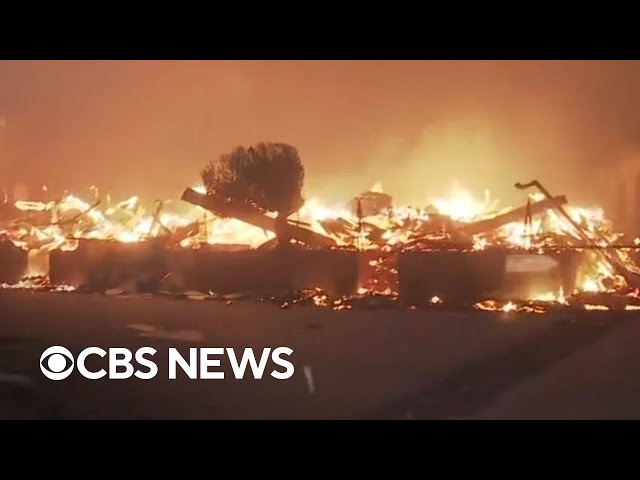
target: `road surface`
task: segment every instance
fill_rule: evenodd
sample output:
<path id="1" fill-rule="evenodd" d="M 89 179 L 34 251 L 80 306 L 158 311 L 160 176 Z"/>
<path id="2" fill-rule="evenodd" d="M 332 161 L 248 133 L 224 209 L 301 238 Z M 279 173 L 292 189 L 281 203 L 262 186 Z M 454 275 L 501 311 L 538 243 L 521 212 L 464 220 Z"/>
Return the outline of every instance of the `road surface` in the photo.
<path id="1" fill-rule="evenodd" d="M 543 315 L 497 314 L 481 312 L 412 311 L 388 308 L 341 311 L 311 307 L 281 309 L 274 305 L 245 301 L 225 302 L 132 297 L 126 298 L 90 294 L 0 291 L 0 418 L 111 419 L 425 419 L 640 418 L 640 379 L 635 367 L 640 364 L 640 312 L 559 312 Z M 236 381 L 225 358 L 221 357 L 225 380 L 190 379 L 179 373 L 176 381 L 167 379 L 167 349 L 178 348 L 186 358 L 191 347 L 273 348 L 281 346 L 291 347 L 295 374 L 287 380 L 245 378 Z M 160 369 L 152 380 L 86 380 L 75 370 L 68 379 L 53 382 L 43 376 L 39 364 L 41 353 L 51 345 L 65 346 L 75 355 L 89 346 L 138 348 L 149 345 L 159 351 L 154 358 Z"/>

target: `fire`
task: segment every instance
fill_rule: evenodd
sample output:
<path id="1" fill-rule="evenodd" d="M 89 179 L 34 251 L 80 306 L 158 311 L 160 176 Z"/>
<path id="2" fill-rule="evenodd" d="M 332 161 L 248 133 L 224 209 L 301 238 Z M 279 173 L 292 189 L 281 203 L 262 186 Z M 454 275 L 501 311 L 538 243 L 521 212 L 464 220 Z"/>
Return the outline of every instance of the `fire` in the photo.
<path id="1" fill-rule="evenodd" d="M 552 292 L 547 292 L 547 293 L 535 296 L 534 296 L 532 300 L 544 302 L 552 302 L 556 301 L 556 295 Z"/>
<path id="2" fill-rule="evenodd" d="M 585 304 L 584 307 L 586 310 L 595 311 L 608 311 L 609 309 L 610 308 L 604 305 L 592 304 Z"/>
<path id="3" fill-rule="evenodd" d="M 557 303 L 566 305 L 567 303 L 565 296 L 564 291 L 562 287 L 560 287 L 557 293 L 551 292 L 547 292 L 543 294 L 535 295 L 530 299 L 534 301 L 541 302 Z"/>
<path id="4" fill-rule="evenodd" d="M 34 213 L 49 213 L 51 221 L 45 225 L 38 225 L 35 220 L 26 219 L 11 231 L 12 240 L 21 246 L 31 246 L 38 243 L 47 243 L 49 249 L 62 248 L 73 248 L 72 239 L 101 239 L 125 242 L 137 242 L 167 234 L 192 224 L 200 226 L 198 235 L 192 235 L 181 244 L 188 248 L 202 243 L 217 244 L 245 244 L 254 248 L 274 238 L 273 234 L 231 218 L 219 218 L 200 207 L 164 201 L 162 211 L 158 213 L 155 206 L 144 208 L 138 196 L 133 196 L 112 206 L 109 196 L 101 202 L 90 202 L 70 194 L 56 202 L 17 201 L 14 206 L 28 217 Z M 467 222 L 499 212 L 488 190 L 483 201 L 475 199 L 471 193 L 455 183 L 449 198 L 435 199 L 429 203 L 439 214 L 458 222 Z M 391 212 L 365 218 L 366 222 L 383 230 L 382 239 L 389 246 L 410 242 L 413 232 L 405 227 L 411 222 L 421 225 L 429 221 L 430 217 L 423 208 L 397 207 Z M 358 220 L 353 212 L 343 207 L 330 207 L 311 197 L 294 217 L 316 232 L 328 235 L 321 222 L 331 219 L 342 219 L 355 230 Z M 514 246 L 523 246 L 523 222 L 513 222 L 499 230 L 493 238 Z M 355 244 L 360 239 L 363 248 L 380 248 L 371 242 L 368 232 L 360 235 L 352 230 L 346 237 L 334 237 L 339 245 Z M 602 211 L 577 208 L 571 211 L 576 219 L 586 219 L 591 229 L 603 219 Z M 550 231 L 567 235 L 566 227 L 560 218 L 551 214 Z M 480 251 L 494 243 L 487 236 L 474 235 L 473 248 Z M 593 291 L 602 289 L 594 278 L 585 279 L 584 290 Z M 76 216 L 79 221 L 71 228 L 65 228 L 64 222 Z M 598 266 L 598 276 L 610 276 L 605 267 Z M 204 185 L 198 184 L 193 187 L 198 192 L 205 193 Z M 382 191 L 381 183 L 376 183 L 371 191 Z M 93 193 L 98 193 L 94 186 Z"/>
<path id="5" fill-rule="evenodd" d="M 437 296 L 434 296 L 430 299 L 430 303 L 435 305 L 438 304 L 443 304 L 443 302 L 441 298 Z"/>
<path id="6" fill-rule="evenodd" d="M 478 201 L 469 190 L 462 187 L 458 182 L 454 182 L 448 198 L 439 198 L 435 199 L 430 202 L 437 210 L 439 214 L 447 216 L 454 220 L 461 221 L 470 221 L 492 212 L 498 203 L 491 200 L 491 196 L 489 190 L 485 190 L 483 201 Z"/>
<path id="7" fill-rule="evenodd" d="M 602 291 L 603 289 L 601 285 L 596 278 L 585 278 L 585 279 L 582 284 L 581 289 L 583 292 L 590 292 L 594 293 Z"/>
<path id="8" fill-rule="evenodd" d="M 207 192 L 206 187 L 201 183 L 197 183 L 192 186 L 192 187 L 195 191 L 202 194 L 206 194 Z"/>
<path id="9" fill-rule="evenodd" d="M 474 239 L 473 250 L 484 250 L 488 245 L 488 239 L 477 236 L 474 236 Z"/>
<path id="10" fill-rule="evenodd" d="M 467 236 L 468 245 L 459 247 L 455 232 L 482 221 L 493 219 L 513 209 L 508 206 L 502 208 L 487 189 L 480 200 L 458 183 L 454 183 L 448 196 L 428 200 L 423 207 L 396 206 L 384 209 L 373 215 L 361 218 L 347 205 L 328 205 L 311 196 L 290 219 L 303 227 L 330 238 L 340 247 L 388 252 L 406 248 L 415 248 L 416 242 L 427 242 L 430 249 L 449 242 L 453 247 L 477 251 L 496 246 L 538 252 L 551 247 L 577 246 L 584 243 L 571 222 L 551 208 L 529 218 L 520 218 L 495 228 Z M 186 248 L 198 248 L 204 245 L 239 245 L 249 248 L 257 248 L 275 238 L 275 234 L 233 218 L 222 218 L 203 208 L 178 200 L 149 203 L 134 195 L 116 203 L 92 185 L 90 199 L 84 199 L 72 193 L 51 201 L 50 193 L 46 187 L 47 201 L 17 200 L 14 205 L 20 215 L 10 222 L 0 223 L 0 236 L 4 235 L 18 247 L 30 251 L 75 250 L 82 239 L 98 239 L 128 243 L 165 238 L 171 245 Z M 581 264 L 576 292 L 595 293 L 617 291 L 624 280 L 616 275 L 610 258 L 595 249 L 584 252 L 587 261 Z M 574 223 L 579 224 L 585 235 L 599 247 L 606 247 L 618 240 L 600 207 L 567 206 L 566 210 Z M 484 302 L 475 306 L 479 309 L 504 312 L 527 311 L 527 307 L 511 302 L 501 304 Z M 533 296 L 533 301 L 566 304 L 565 294 L 572 295 L 561 290 Z M 631 269 L 640 272 L 627 252 L 616 252 L 618 260 Z M 537 193 L 527 196 L 531 206 L 546 199 Z M 382 185 L 379 181 L 369 191 L 383 194 Z M 206 193 L 205 187 L 199 183 L 192 187 L 197 193 Z M 325 304 L 328 300 L 320 295 L 313 302 Z M 439 304 L 443 301 L 437 296 L 430 299 L 430 304 Z M 368 263 L 373 270 L 380 267 L 376 259 Z M 358 289 L 359 296 L 370 292 L 366 287 Z M 587 309 L 596 309 L 594 305 L 587 305 Z M 634 244 L 640 246 L 640 237 Z M 348 308 L 340 304 L 333 307 Z"/>
<path id="11" fill-rule="evenodd" d="M 494 300 L 486 300 L 481 302 L 476 303 L 473 307 L 477 310 L 490 312 L 515 313 L 527 313 L 542 314 L 547 311 L 541 306 L 524 304 L 520 305 L 511 301 L 501 304 Z"/>
<path id="12" fill-rule="evenodd" d="M 372 192 L 379 193 L 383 193 L 383 190 L 382 183 L 378 181 L 371 187 L 370 191 Z"/>
<path id="13" fill-rule="evenodd" d="M 512 302 L 509 302 L 503 306 L 502 309 L 503 312 L 508 312 L 512 311 L 517 310 L 517 309 L 516 305 Z"/>
<path id="14" fill-rule="evenodd" d="M 0 290 L 30 290 L 42 288 L 45 285 L 49 291 L 56 292 L 72 292 L 76 290 L 75 286 L 67 285 L 47 285 L 46 280 L 41 279 L 24 279 L 19 282 L 15 284 L 0 283 Z"/>
<path id="15" fill-rule="evenodd" d="M 100 208 L 100 204 L 88 202 L 74 195 L 68 195 L 57 202 L 48 202 L 16 201 L 15 206 L 18 210 L 26 213 L 28 218 L 18 221 L 22 224 L 8 232 L 13 243 L 23 248 L 54 249 L 72 250 L 76 248 L 78 239 L 91 239 L 112 240 L 125 243 L 138 242 L 173 233 L 180 229 L 194 224 L 198 226 L 197 233 L 184 240 L 182 246 L 189 247 L 201 244 L 245 244 L 251 247 L 256 247 L 273 238 L 273 234 L 234 219 L 222 219 L 197 206 L 181 205 L 177 202 L 167 202 L 162 211 L 156 206 L 147 209 L 141 203 L 139 197 L 133 196 L 112 206 L 109 198 L 106 199 L 106 205 Z M 37 225 L 38 220 L 31 220 L 28 216 L 30 212 L 49 213 L 48 225 Z M 176 211 L 167 211 L 172 207 Z M 78 222 L 69 222 L 75 218 Z"/>
<path id="16" fill-rule="evenodd" d="M 325 307 L 329 305 L 328 302 L 328 296 L 321 291 L 320 289 L 316 289 L 316 293 L 312 298 L 314 305 L 319 306 Z"/>

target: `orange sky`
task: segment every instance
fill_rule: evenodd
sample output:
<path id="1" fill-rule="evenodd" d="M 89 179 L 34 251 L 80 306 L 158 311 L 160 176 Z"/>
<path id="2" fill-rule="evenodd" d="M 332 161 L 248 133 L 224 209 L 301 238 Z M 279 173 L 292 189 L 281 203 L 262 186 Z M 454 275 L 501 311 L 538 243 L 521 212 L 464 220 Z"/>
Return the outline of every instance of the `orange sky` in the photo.
<path id="1" fill-rule="evenodd" d="M 355 194 L 381 180 L 385 189 L 404 202 L 417 202 L 448 190 L 454 176 L 479 195 L 485 186 L 508 200 L 516 194 L 512 183 L 538 178 L 556 192 L 596 201 L 605 193 L 590 191 L 596 168 L 618 160 L 622 149 L 640 141 L 640 62 L 373 61 L 48 61 L 30 62 L 0 61 L 0 186 L 21 182 L 48 185 L 55 191 L 66 188 L 85 191 L 92 183 L 121 195 L 137 193 L 149 197 L 179 196 L 185 186 L 192 184 L 207 161 L 239 144 L 281 140 L 297 146 L 307 170 L 306 194 L 336 200 Z"/>

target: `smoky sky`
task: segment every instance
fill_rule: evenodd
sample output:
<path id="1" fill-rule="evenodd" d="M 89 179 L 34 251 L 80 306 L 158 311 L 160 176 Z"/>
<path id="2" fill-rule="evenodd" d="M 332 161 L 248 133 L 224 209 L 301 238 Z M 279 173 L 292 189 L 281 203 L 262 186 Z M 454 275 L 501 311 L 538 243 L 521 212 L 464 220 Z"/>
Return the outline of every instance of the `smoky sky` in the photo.
<path id="1" fill-rule="evenodd" d="M 265 141 L 287 142 L 297 147 L 306 169 L 305 195 L 340 202 L 380 181 L 385 190 L 404 203 L 418 203 L 447 191 L 454 179 L 480 196 L 485 188 L 506 199 L 518 198 L 513 183 L 538 178 L 555 192 L 580 200 L 597 201 L 609 194 L 599 189 L 597 180 L 640 141 L 640 62 L 629 61 L 109 61 L 1 61 L 0 66 L 0 185 L 26 184 L 35 187 L 46 183 L 52 191 L 86 191 L 93 184 L 116 195 L 138 194 L 150 198 L 175 197 L 197 180 L 205 163 L 236 146 Z"/>

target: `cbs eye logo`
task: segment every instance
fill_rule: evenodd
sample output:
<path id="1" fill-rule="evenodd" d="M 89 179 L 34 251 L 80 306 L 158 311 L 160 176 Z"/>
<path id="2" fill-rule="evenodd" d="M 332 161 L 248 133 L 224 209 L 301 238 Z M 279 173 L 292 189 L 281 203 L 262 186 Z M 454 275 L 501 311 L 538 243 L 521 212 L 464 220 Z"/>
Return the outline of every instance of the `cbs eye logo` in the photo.
<path id="1" fill-rule="evenodd" d="M 43 374 L 50 380 L 62 380 L 67 378 L 72 373 L 74 366 L 74 360 L 73 356 L 69 350 L 61 346 L 53 346 L 46 349 L 42 354 L 40 358 L 40 367 Z"/>

